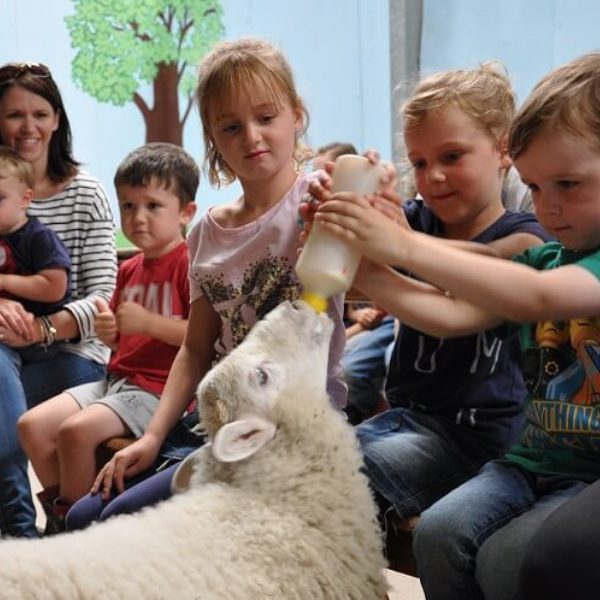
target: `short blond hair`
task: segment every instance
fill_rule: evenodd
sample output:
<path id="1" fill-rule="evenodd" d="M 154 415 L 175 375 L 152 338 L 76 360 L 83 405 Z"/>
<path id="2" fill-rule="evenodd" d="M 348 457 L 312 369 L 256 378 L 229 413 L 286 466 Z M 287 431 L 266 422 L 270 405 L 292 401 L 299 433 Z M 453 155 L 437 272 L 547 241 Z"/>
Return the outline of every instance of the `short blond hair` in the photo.
<path id="1" fill-rule="evenodd" d="M 19 182 L 24 184 L 29 188 L 34 188 L 34 178 L 31 164 L 24 159 L 15 151 L 9 147 L 0 145 L 0 178 L 4 178 L 8 175 L 15 177 Z"/>
<path id="2" fill-rule="evenodd" d="M 600 150 L 600 52 L 593 52 L 579 57 L 570 62 L 555 69 L 545 76 L 533 89 L 516 116 L 512 125 L 509 138 L 509 151 L 511 158 L 515 159 L 522 155 L 533 140 L 544 129 L 550 127 L 553 132 L 562 132 L 583 138 Z"/>
<path id="3" fill-rule="evenodd" d="M 508 132 L 515 110 L 516 98 L 505 68 L 502 64 L 496 61 L 482 63 L 477 69 L 461 69 L 444 71 L 427 76 L 418 83 L 414 91 L 402 108 L 405 130 L 417 125 L 428 115 L 449 106 L 457 107 L 471 118 L 497 142 Z"/>
<path id="4" fill-rule="evenodd" d="M 303 116 L 303 128 L 297 137 L 293 158 L 299 166 L 311 157 L 310 150 L 300 141 L 308 126 L 309 119 L 307 110 L 303 101 L 297 92 L 291 68 L 279 49 L 266 41 L 250 38 L 237 40 L 218 43 L 201 61 L 196 89 L 196 98 L 202 123 L 205 149 L 205 165 L 210 183 L 218 187 L 223 183 L 227 184 L 236 180 L 236 174 L 225 162 L 215 146 L 209 119 L 209 111 L 216 101 L 221 103 L 237 95 L 243 90 L 251 94 L 258 88 L 267 90 L 275 104 L 280 105 L 283 97 L 289 102 L 293 110 L 300 111 Z"/>

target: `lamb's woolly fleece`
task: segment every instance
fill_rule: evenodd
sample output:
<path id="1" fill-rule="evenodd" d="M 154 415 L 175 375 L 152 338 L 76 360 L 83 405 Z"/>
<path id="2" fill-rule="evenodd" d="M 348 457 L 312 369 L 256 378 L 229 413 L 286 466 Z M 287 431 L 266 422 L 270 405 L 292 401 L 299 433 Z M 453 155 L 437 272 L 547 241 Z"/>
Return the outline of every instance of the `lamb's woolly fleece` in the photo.
<path id="1" fill-rule="evenodd" d="M 359 472 L 361 461 L 353 431 L 330 405 L 325 392 L 327 351 L 332 323 L 301 303 L 284 303 L 252 329 L 245 342 L 206 376 L 198 391 L 204 423 L 214 442 L 198 451 L 178 472 L 177 485 L 191 487 L 164 503 L 136 514 L 115 518 L 86 530 L 36 541 L 12 540 L 0 542 L 0 598 L 5 599 L 99 599 L 318 600 L 378 600 L 384 597 L 383 558 L 374 505 L 364 476 Z M 215 458 L 220 426 L 256 415 L 275 424 L 275 433 L 248 458 L 224 464 Z"/>

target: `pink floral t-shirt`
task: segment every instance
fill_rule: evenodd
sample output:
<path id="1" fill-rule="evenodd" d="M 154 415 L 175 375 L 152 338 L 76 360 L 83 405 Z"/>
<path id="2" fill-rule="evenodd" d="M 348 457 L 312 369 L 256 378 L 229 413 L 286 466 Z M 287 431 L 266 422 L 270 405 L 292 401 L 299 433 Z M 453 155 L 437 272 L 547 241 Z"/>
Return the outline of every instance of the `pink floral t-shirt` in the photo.
<path id="1" fill-rule="evenodd" d="M 222 228 L 212 217 L 210 209 L 188 234 L 191 302 L 204 295 L 221 318 L 222 331 L 215 345 L 217 359 L 221 358 L 243 341 L 252 326 L 283 301 L 299 299 L 301 286 L 294 270 L 299 244 L 298 206 L 315 172 L 299 176 L 287 194 L 267 212 L 252 222 L 233 229 Z M 343 380 L 340 362 L 345 342 L 343 319 L 343 295 L 338 295 L 330 300 L 328 313 L 335 323 L 329 355 L 328 391 L 334 405 L 341 408 L 346 404 L 346 387 Z"/>

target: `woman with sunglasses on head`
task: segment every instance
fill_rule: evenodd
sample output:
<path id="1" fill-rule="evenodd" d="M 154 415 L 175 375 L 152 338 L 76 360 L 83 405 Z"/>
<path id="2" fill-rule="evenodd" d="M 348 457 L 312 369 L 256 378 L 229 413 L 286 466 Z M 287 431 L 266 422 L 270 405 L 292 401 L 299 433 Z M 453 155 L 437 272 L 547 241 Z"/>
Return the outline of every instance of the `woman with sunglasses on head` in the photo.
<path id="1" fill-rule="evenodd" d="M 16 422 L 25 410 L 75 385 L 103 378 L 109 350 L 95 338 L 93 329 L 97 297 L 109 301 L 115 285 L 117 264 L 114 242 L 114 225 L 106 193 L 98 181 L 81 171 L 72 154 L 71 130 L 60 92 L 47 66 L 29 63 L 10 63 L 0 67 L 0 144 L 11 147 L 32 166 L 34 177 L 34 197 L 29 208 L 29 215 L 35 217 L 55 231 L 68 249 L 72 263 L 71 277 L 72 301 L 45 321 L 36 319 L 14 300 L 0 297 L 0 469 L 0 529 L 3 536 L 36 537 L 35 516 L 27 472 L 27 460 L 18 443 Z M 23 364 L 14 349 L 35 344 L 47 347 L 57 340 L 63 341 L 61 351 L 42 361 Z"/>

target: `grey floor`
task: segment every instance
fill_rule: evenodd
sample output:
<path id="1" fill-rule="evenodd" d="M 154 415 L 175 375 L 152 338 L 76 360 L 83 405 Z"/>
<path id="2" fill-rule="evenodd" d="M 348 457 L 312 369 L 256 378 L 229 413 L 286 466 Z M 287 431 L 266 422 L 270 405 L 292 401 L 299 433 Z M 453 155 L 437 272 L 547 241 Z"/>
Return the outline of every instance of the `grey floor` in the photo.
<path id="1" fill-rule="evenodd" d="M 388 594 L 390 600 L 424 600 L 425 597 L 418 579 L 407 575 L 388 570 L 387 569 L 386 575 L 391 586 L 391 589 Z"/>

